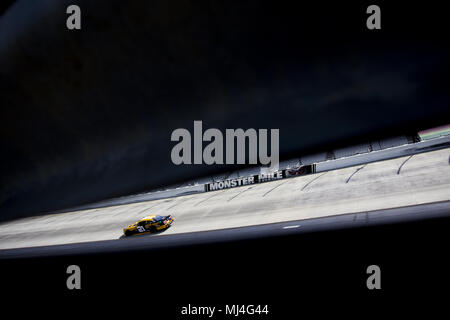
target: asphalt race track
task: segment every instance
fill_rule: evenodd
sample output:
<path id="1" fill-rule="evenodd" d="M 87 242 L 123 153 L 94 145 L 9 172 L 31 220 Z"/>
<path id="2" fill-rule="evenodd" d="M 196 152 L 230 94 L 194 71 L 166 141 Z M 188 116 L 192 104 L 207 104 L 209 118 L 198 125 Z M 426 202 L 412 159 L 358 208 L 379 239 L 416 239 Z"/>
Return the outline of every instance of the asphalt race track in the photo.
<path id="1" fill-rule="evenodd" d="M 385 215 L 396 212 L 382 209 L 409 207 L 421 212 L 421 218 L 427 218 L 427 211 L 432 217 L 436 210 L 448 215 L 450 203 L 450 169 L 449 162 L 450 148 L 366 164 L 299 177 L 231 189 L 137 203 L 33 217 L 4 223 L 0 225 L 0 249 L 5 249 L 44 246 L 117 239 L 116 243 L 139 246 L 139 239 L 152 239 L 156 237 L 170 239 L 169 235 L 182 234 L 193 238 L 193 232 L 215 230 L 278 223 L 285 223 L 279 228 L 298 229 L 301 220 L 336 216 L 356 213 L 381 212 Z M 138 236 L 131 241 L 122 238 L 122 228 L 148 214 L 175 215 L 175 221 L 171 228 L 162 233 L 148 236 Z M 370 215 L 353 215 L 353 220 L 370 219 Z M 257 231 L 264 232 L 264 228 Z"/>

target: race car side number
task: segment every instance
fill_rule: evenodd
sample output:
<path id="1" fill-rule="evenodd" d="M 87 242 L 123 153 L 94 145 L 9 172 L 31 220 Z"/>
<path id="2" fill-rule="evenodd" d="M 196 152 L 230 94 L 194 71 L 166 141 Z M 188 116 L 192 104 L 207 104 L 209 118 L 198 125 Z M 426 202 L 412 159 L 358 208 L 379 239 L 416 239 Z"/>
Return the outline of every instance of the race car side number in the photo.
<path id="1" fill-rule="evenodd" d="M 137 228 L 139 232 L 145 232 L 146 231 L 144 227 L 142 226 L 138 226 Z"/>

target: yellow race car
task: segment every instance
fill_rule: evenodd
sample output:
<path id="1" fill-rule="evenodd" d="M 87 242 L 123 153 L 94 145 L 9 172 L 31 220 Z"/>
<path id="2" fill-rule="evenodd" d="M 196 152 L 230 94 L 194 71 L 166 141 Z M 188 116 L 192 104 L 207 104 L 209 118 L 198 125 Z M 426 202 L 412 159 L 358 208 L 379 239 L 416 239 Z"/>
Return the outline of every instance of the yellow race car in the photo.
<path id="1" fill-rule="evenodd" d="M 136 223 L 132 224 L 125 228 L 123 230 L 125 236 L 129 236 L 137 234 L 147 234 L 156 232 L 164 230 L 170 227 L 174 220 L 172 215 L 165 216 L 155 215 L 151 215 L 143 218 Z"/>

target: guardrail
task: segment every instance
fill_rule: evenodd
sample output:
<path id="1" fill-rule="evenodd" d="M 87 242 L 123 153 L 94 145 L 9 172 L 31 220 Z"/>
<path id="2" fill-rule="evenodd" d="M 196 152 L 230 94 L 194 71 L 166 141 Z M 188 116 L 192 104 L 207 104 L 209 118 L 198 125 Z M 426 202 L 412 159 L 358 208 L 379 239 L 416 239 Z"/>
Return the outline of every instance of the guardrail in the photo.
<path id="1" fill-rule="evenodd" d="M 438 138 L 400 146 L 374 151 L 368 153 L 355 155 L 353 156 L 320 162 L 316 163 L 316 172 L 320 172 L 332 170 L 363 164 L 385 160 L 411 155 L 449 147 L 450 147 L 450 136 Z"/>
<path id="2" fill-rule="evenodd" d="M 294 168 L 288 168 L 265 174 L 254 175 L 216 181 L 208 183 L 153 192 L 111 199 L 63 210 L 56 212 L 63 212 L 92 209 L 96 208 L 162 199 L 176 197 L 190 194 L 213 191 L 253 184 L 320 172 L 328 171 L 368 163 L 421 153 L 435 150 L 450 147 L 450 136 L 446 136 L 438 138 L 389 148 L 332 160 L 323 161 Z"/>

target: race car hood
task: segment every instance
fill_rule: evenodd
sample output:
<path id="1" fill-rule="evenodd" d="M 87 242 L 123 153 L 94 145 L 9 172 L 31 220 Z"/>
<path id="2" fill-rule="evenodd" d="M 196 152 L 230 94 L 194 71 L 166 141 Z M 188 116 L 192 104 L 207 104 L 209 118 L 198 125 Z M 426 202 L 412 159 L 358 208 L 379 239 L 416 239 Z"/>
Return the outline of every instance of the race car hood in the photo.
<path id="1" fill-rule="evenodd" d="M 128 230 L 136 228 L 137 223 L 132 223 L 134 224 L 131 224 L 125 228 L 124 229 L 124 230 Z"/>

